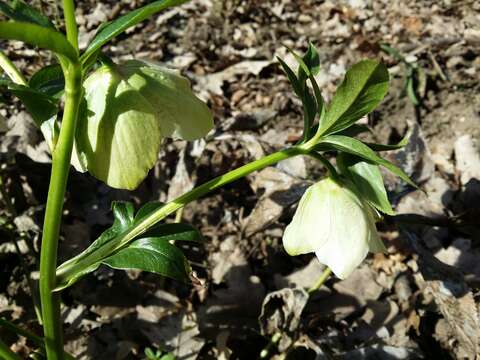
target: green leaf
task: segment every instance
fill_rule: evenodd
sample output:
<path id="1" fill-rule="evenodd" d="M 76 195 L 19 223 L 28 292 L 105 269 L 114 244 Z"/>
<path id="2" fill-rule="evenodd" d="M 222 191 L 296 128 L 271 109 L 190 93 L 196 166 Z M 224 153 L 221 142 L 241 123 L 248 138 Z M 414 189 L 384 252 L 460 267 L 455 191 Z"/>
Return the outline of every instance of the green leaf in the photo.
<path id="1" fill-rule="evenodd" d="M 38 126 L 41 127 L 44 121 L 48 120 L 55 116 L 58 112 L 58 101 L 52 97 L 27 86 L 12 83 L 8 85 L 8 90 L 22 101 L 28 111 L 32 116 Z"/>
<path id="2" fill-rule="evenodd" d="M 111 242 L 125 231 L 132 225 L 134 217 L 134 209 L 132 204 L 128 202 L 114 201 L 116 202 L 112 202 L 112 210 L 114 217 L 114 221 L 111 227 L 107 229 L 86 249 L 81 254 L 91 254 L 98 250 L 102 246 Z M 72 285 L 85 275 L 96 270 L 101 265 L 101 258 L 99 261 L 89 267 L 84 269 L 76 274 L 66 281 L 60 281 L 55 288 L 54 291 L 60 291 Z M 61 265 L 57 270 L 58 271 L 65 265 L 75 261 L 75 257 Z"/>
<path id="3" fill-rule="evenodd" d="M 50 149 L 53 150 L 59 135 L 59 125 L 57 121 L 57 116 L 59 109 L 58 100 L 48 95 L 30 87 L 9 82 L 7 86 L 9 91 L 14 95 L 19 98 L 31 115 L 36 124 L 40 129 Z"/>
<path id="4" fill-rule="evenodd" d="M 296 94 L 300 99 L 303 97 L 302 88 L 297 77 L 293 71 L 281 58 L 277 57 L 277 59 L 281 65 L 294 90 Z"/>
<path id="5" fill-rule="evenodd" d="M 209 108 L 192 93 L 190 86 L 190 82 L 175 71 L 163 68 L 158 65 L 141 61 L 132 60 L 120 65 L 103 66 L 94 72 L 84 83 L 86 103 L 79 115 L 73 165 L 80 171 L 89 171 L 92 175 L 113 187 L 132 190 L 137 187 L 157 161 L 159 149 L 163 138 L 168 137 L 192 140 L 204 137 L 213 126 L 213 119 Z"/>
<path id="6" fill-rule="evenodd" d="M 305 82 L 306 79 L 317 75 L 320 70 L 320 62 L 319 55 L 316 49 L 310 42 L 308 49 L 302 59 L 296 53 L 289 49 L 289 50 L 293 55 L 299 63 L 298 76 L 301 83 Z"/>
<path id="7" fill-rule="evenodd" d="M 114 217 L 114 221 L 111 227 L 104 231 L 84 252 L 91 253 L 103 245 L 111 241 L 125 231 L 132 225 L 134 217 L 134 209 L 132 204 L 128 202 L 116 201 L 112 203 L 112 210 Z"/>
<path id="8" fill-rule="evenodd" d="M 187 282 L 189 277 L 190 267 L 185 257 L 181 251 L 167 241 L 157 238 L 143 238 L 134 241 L 125 248 L 119 251 L 115 254 L 103 260 L 102 263 L 116 269 L 137 269 L 150 272 L 155 273 L 178 280 Z"/>
<path id="9" fill-rule="evenodd" d="M 166 353 L 168 354 L 164 354 L 160 359 L 161 360 L 176 360 L 175 354 L 174 356 L 172 353 Z"/>
<path id="10" fill-rule="evenodd" d="M 8 22 L 0 21 L 0 38 L 11 40 L 19 40 L 31 45 L 50 50 L 57 54 L 64 56 L 73 62 L 77 62 L 77 53 L 76 51 L 67 40 L 64 35 L 57 31 L 39 25 L 26 22 Z"/>
<path id="11" fill-rule="evenodd" d="M 50 22 L 49 18 L 38 11 L 38 10 L 22 1 L 18 0 L 13 0 L 15 1 L 11 1 L 11 5 L 9 5 L 4 1 L 0 1 L 0 12 L 6 16 L 14 20 L 21 22 L 28 22 L 36 24 L 44 27 L 55 28 L 53 24 Z"/>
<path id="12" fill-rule="evenodd" d="M 410 138 L 411 132 L 408 132 L 401 141 L 396 144 L 390 144 L 392 145 L 384 144 L 380 144 L 365 142 L 365 144 L 373 150 L 376 151 L 387 151 L 396 150 L 400 149 L 404 147 L 408 144 Z"/>
<path id="13" fill-rule="evenodd" d="M 168 224 L 158 224 L 149 229 L 145 234 L 142 234 L 142 237 L 154 237 L 161 240 L 168 241 L 180 241 L 199 242 L 203 242 L 203 237 L 200 232 L 196 228 L 191 225 L 183 223 L 170 223 Z"/>
<path id="14" fill-rule="evenodd" d="M 304 63 L 306 64 L 310 71 L 311 75 L 315 75 L 314 76 L 318 74 L 320 70 L 320 60 L 318 52 L 314 45 L 310 41 L 309 46 L 309 47 L 306 53 L 303 58 Z"/>
<path id="15" fill-rule="evenodd" d="M 129 28 L 145 20 L 152 15 L 161 11 L 169 7 L 175 6 L 184 3 L 189 0 L 159 0 L 132 11 L 106 24 L 102 24 L 97 33 L 81 57 L 82 65 L 88 62 L 90 57 L 96 53 L 102 46 Z"/>
<path id="16" fill-rule="evenodd" d="M 58 283 L 54 291 L 59 291 L 70 286 L 85 275 L 97 269 L 102 262 L 112 267 L 121 269 L 134 268 L 152 272 L 182 280 L 188 279 L 189 267 L 181 251 L 169 242 L 174 241 L 181 241 L 202 242 L 203 238 L 200 232 L 191 225 L 182 223 L 158 224 L 149 229 L 146 233 L 139 235 L 128 245 L 120 244 L 121 235 L 138 225 L 140 221 L 162 204 L 154 202 L 147 203 L 134 216 L 134 209 L 132 204 L 128 202 L 112 202 L 114 221 L 111 227 L 106 230 L 85 250 L 80 255 L 85 256 L 93 254 L 101 247 L 106 247 L 110 249 L 108 254 L 89 267 L 71 275 L 67 279 L 57 276 Z M 78 257 L 74 257 L 57 268 L 57 275 L 61 274 L 64 268 L 76 263 Z M 121 246 L 126 246 L 117 251 Z"/>
<path id="17" fill-rule="evenodd" d="M 337 157 L 337 163 L 343 174 L 352 181 L 359 192 L 362 198 L 369 202 L 373 206 L 383 213 L 390 215 L 394 215 L 394 212 L 388 199 L 383 180 L 383 178 L 378 165 L 369 163 L 356 156 L 343 153 L 340 153 Z"/>
<path id="18" fill-rule="evenodd" d="M 41 69 L 33 74 L 29 82 L 30 87 L 52 97 L 59 98 L 63 93 L 65 82 L 64 75 L 61 67 L 58 63 L 53 65 L 46 66 Z"/>
<path id="19" fill-rule="evenodd" d="M 413 104 L 414 106 L 418 106 L 420 104 L 420 100 L 418 99 L 417 94 L 415 87 L 415 79 L 413 73 L 412 75 L 407 77 L 406 83 L 406 87 L 407 95 Z"/>
<path id="20" fill-rule="evenodd" d="M 152 202 L 148 202 L 145 204 L 140 208 L 135 216 L 134 220 L 135 224 L 137 224 L 141 222 L 141 221 L 152 213 L 154 212 L 165 205 L 164 203 L 157 201 L 150 201 Z"/>
<path id="21" fill-rule="evenodd" d="M 315 56 L 316 52 L 311 45 L 303 58 L 301 57 L 291 49 L 288 46 L 287 49 L 294 57 L 299 64 L 298 73 L 298 77 L 294 75 L 292 71 L 287 66 L 282 64 L 285 69 L 286 66 L 291 74 L 287 73 L 287 77 L 296 79 L 296 86 L 298 90 L 297 94 L 302 101 L 304 112 L 304 129 L 302 138 L 302 142 L 307 141 L 311 136 L 313 123 L 314 123 L 317 110 L 318 95 L 321 97 L 320 92 L 317 85 L 317 91 L 314 91 L 315 99 L 312 95 L 311 92 L 306 83 L 306 78 L 313 78 L 309 65 L 315 67 Z M 308 62 L 309 66 L 304 62 L 304 58 Z M 322 100 L 322 107 L 323 105 L 323 98 Z"/>
<path id="22" fill-rule="evenodd" d="M 299 80 L 306 88 L 306 79 L 308 78 L 312 86 L 316 101 L 316 106 L 315 111 L 319 114 L 320 118 L 320 123 L 323 122 L 325 111 L 324 100 L 322 96 L 319 88 L 314 76 L 318 74 L 320 70 L 320 61 L 318 52 L 312 43 L 309 43 L 309 47 L 306 53 L 301 60 L 298 55 L 292 52 L 296 58 L 300 65 L 298 70 L 299 76 Z M 305 68 L 309 69 L 306 73 Z"/>
<path id="23" fill-rule="evenodd" d="M 308 87 L 309 86 L 304 85 L 303 90 L 304 93 L 302 98 L 304 110 L 304 127 L 303 140 L 306 141 L 311 137 L 311 129 L 314 122 L 317 111 L 317 104 L 315 99 L 312 95 Z"/>
<path id="24" fill-rule="evenodd" d="M 362 133 L 369 132 L 371 132 L 370 128 L 366 125 L 360 124 L 354 124 L 336 134 L 338 135 L 342 135 L 350 137 L 354 137 Z"/>
<path id="25" fill-rule="evenodd" d="M 382 165 L 394 174 L 398 176 L 408 184 L 416 188 L 417 187 L 408 176 L 407 174 L 393 164 L 377 155 L 374 151 L 360 141 L 350 137 L 339 135 L 331 135 L 322 139 L 319 144 L 319 146 L 323 151 L 325 144 L 329 148 L 355 155 L 375 164 Z"/>
<path id="26" fill-rule="evenodd" d="M 370 60 L 366 60 L 353 65 L 346 73 L 344 80 L 337 90 L 335 95 L 327 109 L 324 121 L 320 130 L 320 134 L 331 134 L 346 129 L 359 119 L 369 113 L 377 106 L 387 93 L 389 77 L 386 67 L 381 62 Z"/>

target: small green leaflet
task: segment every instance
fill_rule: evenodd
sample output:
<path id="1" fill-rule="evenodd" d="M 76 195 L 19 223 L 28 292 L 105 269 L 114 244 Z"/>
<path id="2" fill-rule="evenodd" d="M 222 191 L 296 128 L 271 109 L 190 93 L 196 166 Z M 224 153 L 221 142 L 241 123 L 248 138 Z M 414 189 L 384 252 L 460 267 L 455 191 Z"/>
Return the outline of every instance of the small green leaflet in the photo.
<path id="1" fill-rule="evenodd" d="M 385 96 L 388 90 L 389 75 L 385 65 L 377 61 L 371 60 L 364 60 L 354 65 L 348 70 L 342 83 L 338 88 L 332 100 L 327 109 L 325 117 L 320 129 L 322 135 L 332 134 L 346 129 L 375 108 Z"/>
<path id="2" fill-rule="evenodd" d="M 157 238 L 143 238 L 134 241 L 125 248 L 111 256 L 103 260 L 102 263 L 116 269 L 137 269 L 151 272 L 178 280 L 187 282 L 190 271 L 190 267 L 183 253 L 176 247 L 172 245 L 167 241 Z"/>

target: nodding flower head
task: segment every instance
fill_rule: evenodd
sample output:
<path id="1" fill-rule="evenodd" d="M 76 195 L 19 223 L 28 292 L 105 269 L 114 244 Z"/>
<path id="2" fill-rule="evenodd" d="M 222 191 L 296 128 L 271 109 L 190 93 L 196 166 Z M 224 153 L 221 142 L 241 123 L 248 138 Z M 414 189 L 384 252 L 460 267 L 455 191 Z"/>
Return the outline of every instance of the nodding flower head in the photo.
<path id="1" fill-rule="evenodd" d="M 353 271 L 365 258 L 369 252 L 381 252 L 386 250 L 376 230 L 375 222 L 378 218 L 377 211 L 357 195 L 352 185 L 335 180 L 331 178 L 326 178 L 309 187 L 302 197 L 292 221 L 286 228 L 283 238 L 283 245 L 289 255 L 299 255 L 314 252 L 320 262 L 330 267 L 334 274 L 341 279 L 348 277 Z"/>

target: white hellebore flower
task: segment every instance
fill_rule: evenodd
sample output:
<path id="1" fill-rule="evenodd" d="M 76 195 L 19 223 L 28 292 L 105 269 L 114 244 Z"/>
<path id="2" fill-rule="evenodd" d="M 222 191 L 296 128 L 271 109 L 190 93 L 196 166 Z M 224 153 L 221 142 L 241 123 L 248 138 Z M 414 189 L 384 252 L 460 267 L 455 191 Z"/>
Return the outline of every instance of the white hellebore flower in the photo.
<path id="1" fill-rule="evenodd" d="M 85 100 L 79 116 L 72 162 L 78 171 L 89 171 L 92 175 L 113 187 L 132 190 L 138 186 L 158 160 L 158 153 L 164 137 L 190 141 L 204 137 L 213 128 L 213 117 L 207 105 L 195 96 L 191 89 L 189 80 L 182 76 L 176 71 L 164 68 L 154 63 L 137 60 L 130 60 L 125 63 L 104 65 L 93 72 L 84 82 Z"/>
<path id="2" fill-rule="evenodd" d="M 378 216 L 375 210 L 358 196 L 348 185 L 338 182 L 330 178 L 326 178 L 309 187 L 302 197 L 292 221 L 286 228 L 283 238 L 283 245 L 288 254 L 292 256 L 314 252 L 320 262 L 328 266 L 338 278 L 344 279 L 350 275 L 353 271 L 365 258 L 369 252 L 381 252 L 386 250 L 380 239 L 375 226 L 375 222 Z"/>

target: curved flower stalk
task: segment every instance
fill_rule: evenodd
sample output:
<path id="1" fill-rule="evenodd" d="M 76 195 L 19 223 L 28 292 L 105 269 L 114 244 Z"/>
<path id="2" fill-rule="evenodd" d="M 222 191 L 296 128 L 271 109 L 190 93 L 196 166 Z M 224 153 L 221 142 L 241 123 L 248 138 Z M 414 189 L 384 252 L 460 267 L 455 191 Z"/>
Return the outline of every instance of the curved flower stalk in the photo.
<path id="1" fill-rule="evenodd" d="M 88 171 L 94 176 L 115 188 L 135 189 L 146 176 L 157 160 L 158 153 L 162 140 L 167 137 L 188 140 L 192 140 L 204 137 L 213 128 L 213 119 L 208 107 L 192 93 L 189 80 L 177 72 L 146 61 L 133 60 L 117 65 L 112 63 L 102 66 L 87 78 L 84 83 L 85 93 L 85 101 L 79 121 L 76 138 L 76 149 L 72 162 L 76 169 L 83 172 Z"/>
<path id="2" fill-rule="evenodd" d="M 375 209 L 357 195 L 353 185 L 329 177 L 320 181 L 308 188 L 301 199 L 292 221 L 286 228 L 283 238 L 283 242 L 285 249 L 289 255 L 299 255 L 314 252 L 320 262 L 330 267 L 334 274 L 341 279 L 348 277 L 353 271 L 365 258 L 369 252 L 380 252 L 385 251 L 384 245 L 380 239 L 375 226 L 378 215 Z"/>

